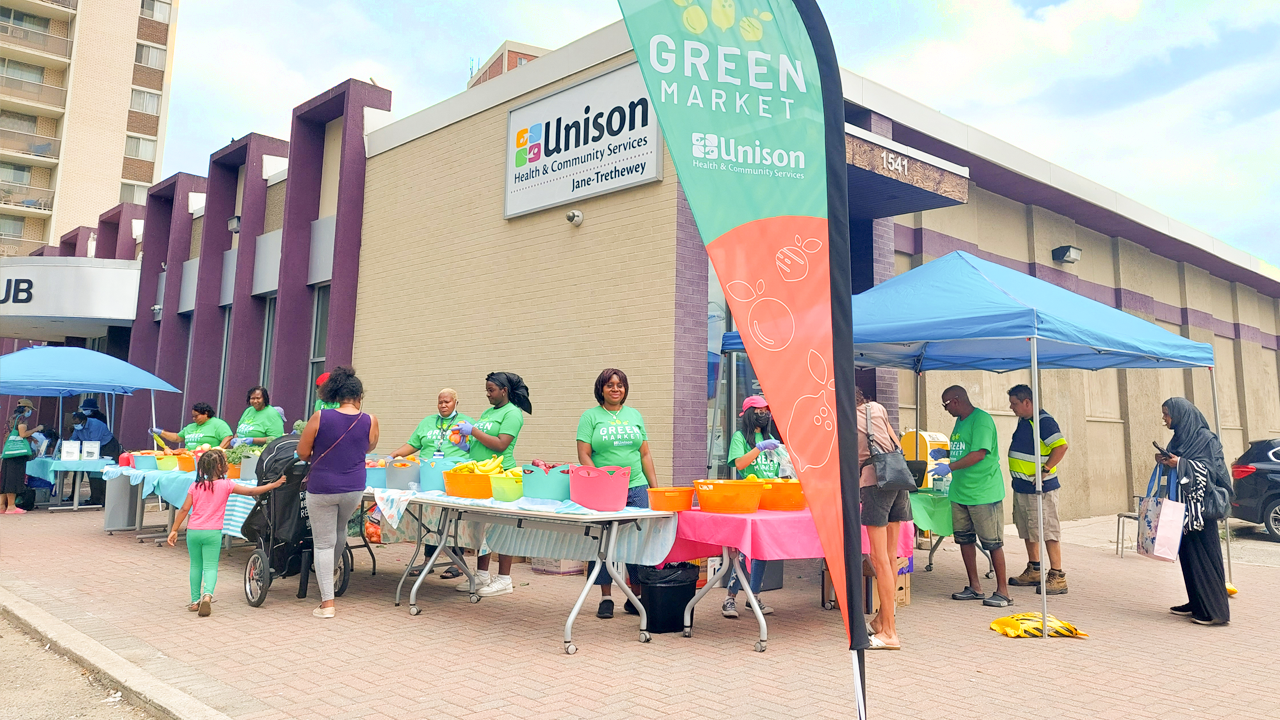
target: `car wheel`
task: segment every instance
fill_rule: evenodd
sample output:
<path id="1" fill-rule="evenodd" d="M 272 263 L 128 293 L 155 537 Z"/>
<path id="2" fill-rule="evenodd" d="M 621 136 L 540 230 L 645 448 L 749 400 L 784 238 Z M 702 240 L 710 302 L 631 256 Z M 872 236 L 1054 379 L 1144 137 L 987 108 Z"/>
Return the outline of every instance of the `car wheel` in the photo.
<path id="1" fill-rule="evenodd" d="M 1280 498 L 1273 500 L 1267 504 L 1262 516 L 1262 522 L 1272 541 L 1280 542 Z"/>

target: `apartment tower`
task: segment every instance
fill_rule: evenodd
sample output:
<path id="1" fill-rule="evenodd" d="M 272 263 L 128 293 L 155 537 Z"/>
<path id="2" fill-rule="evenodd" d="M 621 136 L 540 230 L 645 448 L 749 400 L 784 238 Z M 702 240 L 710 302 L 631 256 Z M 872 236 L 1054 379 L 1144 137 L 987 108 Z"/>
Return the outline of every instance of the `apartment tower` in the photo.
<path id="1" fill-rule="evenodd" d="M 169 94 L 171 56 L 178 3 L 161 0 L 0 0 L 0 255 L 25 255 L 47 243 L 56 247 L 61 236 L 83 226 L 96 229 L 102 208 L 122 203 L 146 204 L 146 191 L 156 180 L 160 170 Z"/>

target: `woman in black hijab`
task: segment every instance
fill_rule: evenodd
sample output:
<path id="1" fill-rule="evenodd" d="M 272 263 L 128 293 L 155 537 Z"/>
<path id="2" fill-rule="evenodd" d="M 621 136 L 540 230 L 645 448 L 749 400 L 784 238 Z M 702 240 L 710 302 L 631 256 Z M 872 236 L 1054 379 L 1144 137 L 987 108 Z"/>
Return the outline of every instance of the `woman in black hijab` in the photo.
<path id="1" fill-rule="evenodd" d="M 1204 516 L 1205 497 L 1213 485 L 1225 488 L 1230 494 L 1231 484 L 1219 438 L 1210 430 L 1202 413 L 1187 398 L 1175 397 L 1168 400 L 1161 406 L 1164 425 L 1175 432 L 1167 448 L 1169 455 L 1156 455 L 1157 462 L 1176 470 L 1178 487 L 1177 500 L 1185 504 L 1186 508 L 1179 557 L 1189 602 L 1170 609 L 1173 614 L 1190 616 L 1194 623 L 1205 625 L 1223 625 L 1229 622 L 1228 596 L 1219 536 L 1217 519 Z"/>

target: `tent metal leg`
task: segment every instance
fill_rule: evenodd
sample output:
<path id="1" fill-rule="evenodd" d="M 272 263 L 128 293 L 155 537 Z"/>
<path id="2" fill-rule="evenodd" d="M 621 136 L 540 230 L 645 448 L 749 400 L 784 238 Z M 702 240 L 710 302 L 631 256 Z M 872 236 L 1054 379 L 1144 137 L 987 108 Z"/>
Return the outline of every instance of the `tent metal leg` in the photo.
<path id="1" fill-rule="evenodd" d="M 1037 461 L 1036 466 L 1036 484 L 1038 539 L 1040 558 L 1040 591 L 1042 604 L 1041 623 L 1041 637 L 1047 639 L 1047 566 L 1049 562 L 1044 534 L 1043 479 L 1043 464 Z M 1033 401 L 1032 434 L 1033 455 L 1038 455 L 1040 442 L 1040 400 L 1037 338 L 1033 337 L 1029 340 L 1031 344 L 1031 376 Z"/>
<path id="2" fill-rule="evenodd" d="M 1221 423 L 1215 372 L 1212 365 L 1209 369 L 1215 425 L 1215 432 L 1221 442 Z M 1227 516 L 1223 518 L 1225 532 L 1227 581 L 1233 584 L 1231 549 L 1230 509 L 1228 508 Z"/>

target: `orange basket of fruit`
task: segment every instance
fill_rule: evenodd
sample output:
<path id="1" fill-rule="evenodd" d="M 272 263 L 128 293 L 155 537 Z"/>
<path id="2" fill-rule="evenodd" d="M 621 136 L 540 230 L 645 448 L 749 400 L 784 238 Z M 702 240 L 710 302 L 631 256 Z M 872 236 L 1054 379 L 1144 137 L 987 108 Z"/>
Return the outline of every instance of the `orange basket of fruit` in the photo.
<path id="1" fill-rule="evenodd" d="M 777 480 L 766 480 L 763 484 L 763 489 L 759 509 L 777 511 L 795 511 L 804 510 L 807 506 L 801 484 L 796 480 L 779 479 Z"/>
<path id="2" fill-rule="evenodd" d="M 756 512 L 759 508 L 764 487 L 764 483 L 757 481 L 721 481 L 703 480 L 695 482 L 700 510 L 707 512 L 725 514 L 748 514 Z"/>
<path id="3" fill-rule="evenodd" d="M 658 511 L 671 512 L 687 511 L 691 509 L 694 492 L 694 487 L 662 487 L 648 489 L 650 509 Z"/>
<path id="4" fill-rule="evenodd" d="M 462 473 L 447 471 L 443 473 L 446 495 L 457 497 L 477 499 L 488 499 L 493 497 L 492 483 L 489 475 L 477 473 Z"/>
<path id="5" fill-rule="evenodd" d="M 182 472 L 194 472 L 196 468 L 196 461 L 194 456 L 190 454 L 181 454 L 176 455 L 177 463 L 177 469 Z"/>

